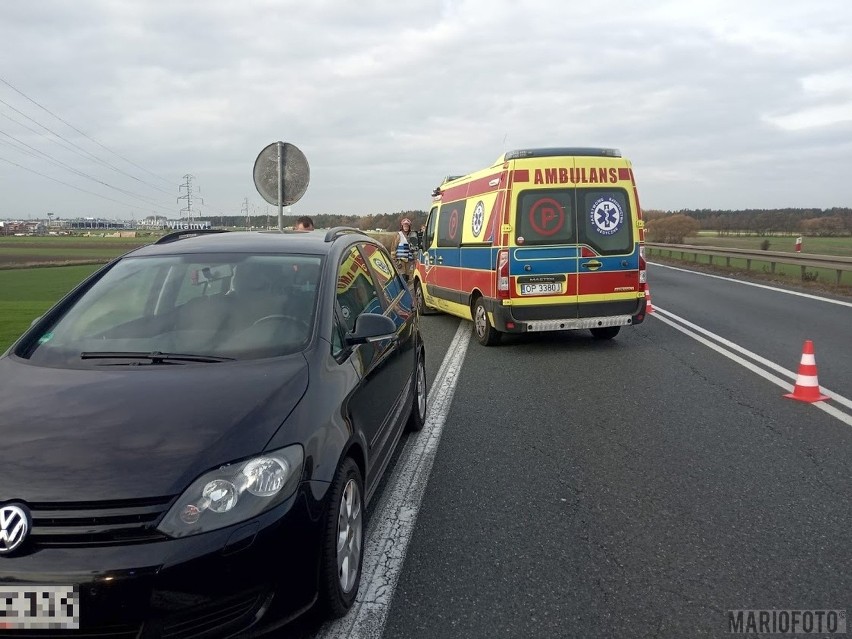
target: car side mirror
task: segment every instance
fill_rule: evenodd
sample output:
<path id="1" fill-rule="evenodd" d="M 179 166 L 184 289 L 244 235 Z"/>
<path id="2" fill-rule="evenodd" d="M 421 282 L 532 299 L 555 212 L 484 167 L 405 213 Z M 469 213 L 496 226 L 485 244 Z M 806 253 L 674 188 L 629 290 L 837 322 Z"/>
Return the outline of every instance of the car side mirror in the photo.
<path id="1" fill-rule="evenodd" d="M 358 316 L 353 330 L 346 333 L 344 340 L 348 346 L 352 346 L 365 343 L 379 341 L 396 337 L 396 324 L 390 318 L 380 314 L 370 313 L 365 313 Z"/>

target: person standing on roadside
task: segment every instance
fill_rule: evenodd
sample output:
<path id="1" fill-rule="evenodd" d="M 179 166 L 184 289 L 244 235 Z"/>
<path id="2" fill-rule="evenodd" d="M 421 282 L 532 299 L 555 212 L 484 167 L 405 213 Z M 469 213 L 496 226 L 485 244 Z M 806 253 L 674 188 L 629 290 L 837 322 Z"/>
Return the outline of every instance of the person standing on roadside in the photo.
<path id="1" fill-rule="evenodd" d="M 392 248 L 392 252 L 395 259 L 398 270 L 409 281 L 413 273 L 416 262 L 415 257 L 416 252 L 419 248 L 419 241 L 417 233 L 412 230 L 412 224 L 410 219 L 406 218 L 401 219 L 400 228 L 393 241 Z"/>

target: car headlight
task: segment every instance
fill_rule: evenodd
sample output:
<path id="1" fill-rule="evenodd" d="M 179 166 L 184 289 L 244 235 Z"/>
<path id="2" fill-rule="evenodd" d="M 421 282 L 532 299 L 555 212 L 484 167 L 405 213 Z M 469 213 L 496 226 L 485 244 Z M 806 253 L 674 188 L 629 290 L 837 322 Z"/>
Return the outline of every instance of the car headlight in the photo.
<path id="1" fill-rule="evenodd" d="M 286 448 L 257 456 L 241 462 L 226 465 L 206 473 L 191 484 L 169 510 L 158 527 L 159 531 L 172 537 L 180 537 L 206 532 L 239 523 L 256 516 L 284 501 L 294 493 L 301 477 L 304 455 L 302 447 L 297 444 Z"/>

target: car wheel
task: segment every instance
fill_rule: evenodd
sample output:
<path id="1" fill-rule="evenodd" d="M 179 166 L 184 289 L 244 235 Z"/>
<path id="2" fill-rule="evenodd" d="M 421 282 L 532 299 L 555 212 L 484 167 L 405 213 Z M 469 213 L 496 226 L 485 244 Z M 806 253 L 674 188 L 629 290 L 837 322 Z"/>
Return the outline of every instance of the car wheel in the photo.
<path id="1" fill-rule="evenodd" d="M 610 327 L 593 328 L 590 331 L 594 339 L 599 340 L 607 340 L 612 339 L 618 334 L 620 330 L 620 326 L 614 326 Z"/>
<path id="2" fill-rule="evenodd" d="M 425 359 L 423 351 L 419 351 L 415 374 L 413 398 L 411 411 L 407 426 L 408 430 L 413 432 L 417 432 L 421 430 L 425 424 L 427 404 L 427 389 L 425 369 Z"/>
<path id="3" fill-rule="evenodd" d="M 491 346 L 496 344 L 500 341 L 501 333 L 494 328 L 490 323 L 483 299 L 481 297 L 476 300 L 473 314 L 474 326 L 477 339 L 479 343 L 485 346 Z"/>
<path id="4" fill-rule="evenodd" d="M 363 560 L 364 524 L 363 484 L 358 465 L 350 458 L 346 458 L 338 469 L 329 494 L 329 508 L 326 518 L 322 550 L 320 581 L 320 599 L 327 615 L 333 618 L 343 617 L 354 603 L 359 587 Z"/>
<path id="5" fill-rule="evenodd" d="M 433 314 L 437 312 L 430 307 L 427 306 L 421 284 L 418 280 L 414 285 L 415 291 L 415 299 L 417 310 L 420 316 Z"/>

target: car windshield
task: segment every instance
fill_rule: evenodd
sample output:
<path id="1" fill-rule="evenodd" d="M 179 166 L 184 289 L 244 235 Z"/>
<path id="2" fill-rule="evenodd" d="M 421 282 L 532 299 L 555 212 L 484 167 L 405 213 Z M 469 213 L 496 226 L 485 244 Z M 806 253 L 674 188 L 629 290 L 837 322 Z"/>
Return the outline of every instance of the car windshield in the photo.
<path id="1" fill-rule="evenodd" d="M 21 348 L 19 354 L 36 363 L 100 366 L 155 364 L 213 363 L 230 359 L 254 359 L 284 355 L 303 349 L 312 333 L 322 259 L 314 255 L 191 254 L 173 256 L 129 257 L 119 261 L 90 287 L 58 318 Z"/>

